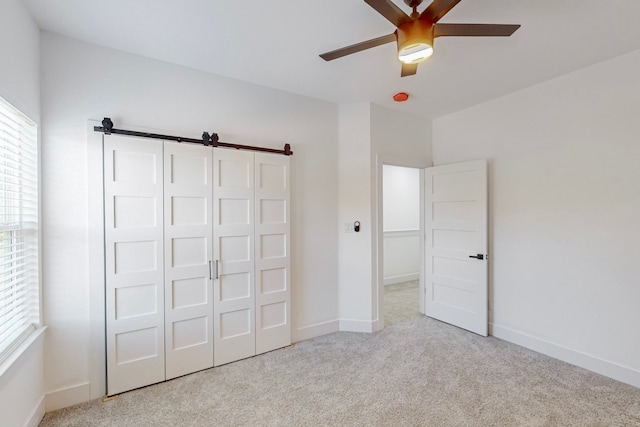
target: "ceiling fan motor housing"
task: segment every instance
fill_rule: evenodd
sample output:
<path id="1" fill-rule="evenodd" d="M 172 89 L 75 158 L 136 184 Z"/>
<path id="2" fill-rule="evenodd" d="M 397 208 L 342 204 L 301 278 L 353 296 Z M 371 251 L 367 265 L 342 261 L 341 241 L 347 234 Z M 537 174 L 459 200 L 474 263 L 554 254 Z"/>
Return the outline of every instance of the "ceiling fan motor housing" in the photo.
<path id="1" fill-rule="evenodd" d="M 419 57 L 411 61 L 402 61 L 406 63 L 418 63 L 423 61 L 431 54 L 433 46 L 433 26 L 429 21 L 418 19 L 404 23 L 397 28 L 397 44 L 399 56 L 407 55 L 419 51 L 426 49 L 426 44 L 431 50 L 428 55 Z"/>
<path id="2" fill-rule="evenodd" d="M 409 7 L 414 8 L 419 6 L 422 2 L 422 0 L 404 0 L 404 3 L 408 5 Z"/>

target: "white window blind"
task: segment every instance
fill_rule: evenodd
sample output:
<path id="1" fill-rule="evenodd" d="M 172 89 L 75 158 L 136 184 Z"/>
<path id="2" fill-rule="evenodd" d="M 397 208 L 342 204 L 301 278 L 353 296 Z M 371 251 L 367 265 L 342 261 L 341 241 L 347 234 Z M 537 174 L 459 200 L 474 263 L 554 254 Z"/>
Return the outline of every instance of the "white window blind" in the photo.
<path id="1" fill-rule="evenodd" d="M 38 225 L 38 182 L 37 129 L 35 123 L 21 113 L 0 97 L 0 364 L 39 323 Z"/>

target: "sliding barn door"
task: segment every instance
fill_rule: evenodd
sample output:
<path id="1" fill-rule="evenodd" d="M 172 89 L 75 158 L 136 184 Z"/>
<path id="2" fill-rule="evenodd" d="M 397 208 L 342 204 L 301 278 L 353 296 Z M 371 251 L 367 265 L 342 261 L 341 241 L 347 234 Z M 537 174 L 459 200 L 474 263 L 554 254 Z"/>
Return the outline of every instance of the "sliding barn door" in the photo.
<path id="1" fill-rule="evenodd" d="M 214 302 L 214 362 L 217 366 L 255 355 L 255 310 L 254 247 L 254 173 L 253 152 L 217 149 L 214 152 L 213 182 L 214 186 Z"/>
<path id="2" fill-rule="evenodd" d="M 425 250 L 425 314 L 429 316 L 471 331 L 484 336 L 488 335 L 488 271 L 487 248 L 487 167 L 485 159 L 462 163 L 433 167 L 425 170 L 425 229 L 426 233 Z"/>
<path id="3" fill-rule="evenodd" d="M 213 366 L 213 291 L 211 271 L 213 229 L 212 206 L 212 148 L 202 146 L 164 142 L 164 201 L 165 225 L 164 229 L 165 271 L 166 380 Z"/>
<path id="4" fill-rule="evenodd" d="M 107 378 L 107 394 L 112 395 L 165 380 L 163 227 L 163 146 L 156 141 L 111 135 L 104 137 L 105 254 Z"/>
<path id="5" fill-rule="evenodd" d="M 291 343 L 290 272 L 290 193 L 289 156 L 231 150 L 113 135 L 104 136 L 105 239 L 107 366 L 107 394 L 112 395 L 287 346 Z"/>
<path id="6" fill-rule="evenodd" d="M 255 226 L 256 246 L 255 254 L 256 266 L 256 353 L 262 353 L 286 346 L 291 344 L 290 297 L 290 197 L 289 156 L 255 153 L 255 180 L 256 220 Z"/>

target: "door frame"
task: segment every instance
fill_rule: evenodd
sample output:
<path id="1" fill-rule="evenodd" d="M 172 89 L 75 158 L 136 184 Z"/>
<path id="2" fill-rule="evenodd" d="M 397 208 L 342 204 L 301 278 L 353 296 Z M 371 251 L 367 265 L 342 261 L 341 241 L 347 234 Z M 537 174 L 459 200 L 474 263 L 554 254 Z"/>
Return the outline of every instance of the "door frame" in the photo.
<path id="1" fill-rule="evenodd" d="M 420 173 L 420 248 L 419 295 L 420 312 L 424 314 L 425 309 L 424 304 L 425 300 L 424 295 L 425 242 L 424 235 L 424 169 L 432 167 L 432 161 L 425 162 L 395 155 L 379 154 L 376 157 L 376 177 L 374 218 L 375 228 L 373 242 L 373 252 L 374 270 L 372 295 L 374 324 L 373 331 L 378 331 L 384 329 L 384 237 L 383 214 L 383 166 L 387 165 L 419 169 Z"/>

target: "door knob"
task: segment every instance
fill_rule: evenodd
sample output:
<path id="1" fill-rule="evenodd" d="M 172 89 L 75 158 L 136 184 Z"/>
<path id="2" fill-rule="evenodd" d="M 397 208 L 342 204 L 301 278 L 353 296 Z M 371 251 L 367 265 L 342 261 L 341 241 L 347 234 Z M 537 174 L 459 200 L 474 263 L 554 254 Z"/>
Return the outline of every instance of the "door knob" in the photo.
<path id="1" fill-rule="evenodd" d="M 469 258 L 475 258 L 480 260 L 484 260 L 484 255 L 482 254 L 479 254 L 475 255 L 470 255 Z"/>

